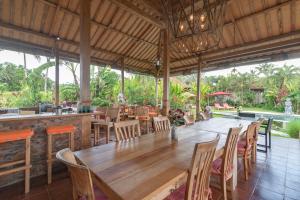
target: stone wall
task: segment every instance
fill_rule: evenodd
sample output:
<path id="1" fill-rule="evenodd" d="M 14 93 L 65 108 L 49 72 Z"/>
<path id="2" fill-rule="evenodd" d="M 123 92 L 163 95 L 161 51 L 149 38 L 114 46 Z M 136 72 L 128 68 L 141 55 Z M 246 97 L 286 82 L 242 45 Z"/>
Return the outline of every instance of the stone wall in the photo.
<path id="1" fill-rule="evenodd" d="M 43 175 L 47 173 L 47 142 L 46 127 L 51 126 L 61 125 L 72 124 L 76 126 L 75 138 L 75 149 L 79 150 L 81 146 L 82 117 L 78 116 L 74 116 L 70 117 L 53 118 L 33 119 L 28 119 L 13 121 L 4 122 L 0 122 L 0 132 L 4 131 L 26 129 L 30 128 L 34 130 L 34 135 L 31 139 L 31 162 L 32 166 L 31 171 L 31 177 Z M 0 144 L 0 163 L 17 160 L 25 158 L 25 141 L 17 141 L 15 142 L 11 142 Z M 24 171 L 19 171 L 21 172 L 4 176 L 0 176 L 0 188 L 4 186 L 18 182 L 24 180 Z M 68 146 L 68 134 L 54 136 L 53 147 L 57 150 L 61 149 Z M 56 162 L 53 166 L 54 170 L 57 168 L 62 167 L 62 164 Z"/>

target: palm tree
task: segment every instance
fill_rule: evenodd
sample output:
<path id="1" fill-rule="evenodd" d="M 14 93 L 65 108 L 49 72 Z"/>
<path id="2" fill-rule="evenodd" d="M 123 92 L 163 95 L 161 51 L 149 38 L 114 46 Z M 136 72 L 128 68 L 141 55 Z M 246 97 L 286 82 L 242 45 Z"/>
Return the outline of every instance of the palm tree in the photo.
<path id="1" fill-rule="evenodd" d="M 281 102 L 284 97 L 288 95 L 288 85 L 299 75 L 300 71 L 300 70 L 297 66 L 296 68 L 294 65 L 287 66 L 289 65 L 284 65 L 283 67 L 277 68 L 274 69 L 274 77 L 277 83 L 279 83 L 278 88 L 279 88 L 277 96 L 276 101 L 277 104 Z"/>
<path id="2" fill-rule="evenodd" d="M 79 95 L 79 83 L 78 79 L 79 79 L 77 75 L 76 74 L 77 69 L 79 65 L 78 63 L 75 63 L 67 61 L 63 61 L 63 65 L 66 66 L 66 67 L 72 74 L 74 80 L 74 84 L 75 84 L 78 97 L 79 97 L 80 93 Z"/>

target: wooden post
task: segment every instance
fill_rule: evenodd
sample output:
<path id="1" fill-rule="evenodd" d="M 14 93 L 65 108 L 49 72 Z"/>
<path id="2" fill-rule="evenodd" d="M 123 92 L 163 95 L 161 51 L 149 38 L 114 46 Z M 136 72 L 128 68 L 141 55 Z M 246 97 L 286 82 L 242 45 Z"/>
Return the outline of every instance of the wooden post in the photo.
<path id="1" fill-rule="evenodd" d="M 158 106 L 158 101 L 159 103 L 158 96 L 158 82 L 159 78 L 157 77 L 156 76 L 155 85 L 155 94 L 156 106 Z"/>
<path id="2" fill-rule="evenodd" d="M 169 100 L 169 78 L 170 74 L 169 55 L 169 33 L 168 28 L 166 29 L 164 29 L 163 34 L 164 41 L 163 42 L 163 69 L 164 67 L 163 74 L 163 105 L 162 114 L 166 116 L 168 115 L 170 107 Z"/>
<path id="3" fill-rule="evenodd" d="M 55 45 L 55 106 L 58 106 L 59 104 L 59 52 L 58 43 L 56 40 Z"/>
<path id="4" fill-rule="evenodd" d="M 125 89 L 123 88 L 125 88 L 124 79 L 124 69 L 125 71 L 124 67 L 125 69 L 124 58 L 122 58 L 121 61 L 121 91 L 124 96 Z"/>
<path id="5" fill-rule="evenodd" d="M 90 54 L 91 50 L 90 45 L 90 0 L 80 0 L 80 102 L 85 104 L 89 104 L 90 100 Z"/>
<path id="6" fill-rule="evenodd" d="M 196 117 L 197 121 L 199 119 L 200 107 L 201 89 L 200 91 L 201 72 L 201 59 L 199 56 L 198 62 L 197 77 L 197 89 L 196 104 Z"/>

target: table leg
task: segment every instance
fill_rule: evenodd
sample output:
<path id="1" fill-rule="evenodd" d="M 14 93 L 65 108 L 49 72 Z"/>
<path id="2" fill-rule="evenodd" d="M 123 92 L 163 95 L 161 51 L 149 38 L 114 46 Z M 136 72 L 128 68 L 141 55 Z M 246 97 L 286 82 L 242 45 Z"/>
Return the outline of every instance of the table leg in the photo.
<path id="1" fill-rule="evenodd" d="M 108 144 L 110 139 L 110 128 L 108 125 L 106 128 L 106 144 Z"/>
<path id="2" fill-rule="evenodd" d="M 146 133 L 149 134 L 149 123 L 148 122 L 150 121 L 146 121 Z"/>

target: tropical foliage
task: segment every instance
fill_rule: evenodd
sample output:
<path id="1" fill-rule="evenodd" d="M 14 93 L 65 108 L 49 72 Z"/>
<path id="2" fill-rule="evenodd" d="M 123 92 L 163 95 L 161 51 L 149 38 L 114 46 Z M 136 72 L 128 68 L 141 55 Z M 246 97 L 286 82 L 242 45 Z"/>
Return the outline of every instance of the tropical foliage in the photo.
<path id="1" fill-rule="evenodd" d="M 299 76 L 300 72 L 298 67 L 285 65 L 281 67 L 276 67 L 271 64 L 264 64 L 249 72 L 241 73 L 234 68 L 229 75 L 210 76 L 201 78 L 201 106 L 204 107 L 208 104 L 213 104 L 217 99 L 208 96 L 209 93 L 219 91 L 230 92 L 234 95 L 230 98 L 225 99 L 229 104 L 235 106 L 249 106 L 269 109 L 274 110 L 283 111 L 286 98 L 291 98 L 294 112 L 299 114 L 300 106 L 300 81 Z M 53 102 L 54 82 L 48 78 L 48 69 L 55 65 L 48 58 L 47 62 L 34 69 L 25 68 L 22 65 L 18 66 L 11 63 L 4 63 L 0 64 L 0 107 L 14 107 L 31 106 L 45 102 L 49 103 Z M 121 89 L 120 82 L 120 75 L 114 70 L 107 66 L 91 66 L 91 83 L 90 81 L 92 104 L 98 106 L 107 106 L 118 102 L 118 95 Z M 140 104 L 156 105 L 155 86 L 155 78 L 150 76 L 138 75 L 126 75 L 125 84 L 125 94 L 128 104 Z M 196 83 L 196 74 L 191 75 L 172 77 L 170 83 L 170 100 L 171 108 L 192 109 L 195 107 L 195 103 L 197 90 Z M 69 70 L 75 80 L 71 83 L 60 85 L 60 100 L 75 102 L 79 100 L 79 85 L 80 81 L 76 74 L 78 64 L 66 61 L 62 61 L 61 66 Z M 264 91 L 262 94 L 263 101 L 258 103 L 255 100 L 257 94 L 253 88 L 259 88 Z M 161 104 L 162 100 L 162 82 L 159 78 L 158 85 L 158 103 Z"/>

